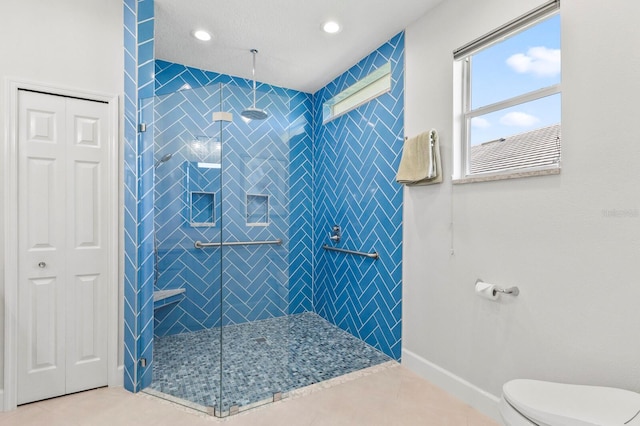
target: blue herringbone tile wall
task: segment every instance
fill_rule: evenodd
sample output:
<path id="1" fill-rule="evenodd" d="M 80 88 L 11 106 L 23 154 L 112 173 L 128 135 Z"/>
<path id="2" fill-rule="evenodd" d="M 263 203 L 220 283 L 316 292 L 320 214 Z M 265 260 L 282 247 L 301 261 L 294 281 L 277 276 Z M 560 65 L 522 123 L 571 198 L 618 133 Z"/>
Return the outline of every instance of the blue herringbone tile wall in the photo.
<path id="1" fill-rule="evenodd" d="M 153 235 L 154 231 L 153 210 L 153 164 L 153 135 L 149 133 L 139 133 L 138 142 L 138 205 L 137 209 L 138 221 L 138 310 L 137 317 L 138 340 L 137 345 L 138 359 L 147 359 L 146 367 L 139 366 L 137 370 L 138 389 L 142 389 L 150 385 L 152 381 L 153 314 Z M 154 67 L 154 0 L 138 0 L 137 31 L 138 53 L 137 66 L 138 101 L 139 115 L 141 112 L 143 99 L 153 99 L 154 85 L 153 71 Z"/>
<path id="2" fill-rule="evenodd" d="M 290 221 L 289 240 L 289 283 L 290 287 L 289 308 L 289 314 L 296 314 L 313 310 L 312 297 L 313 266 L 312 259 L 313 242 L 312 194 L 312 142 L 313 138 L 312 129 L 312 95 L 299 92 L 295 92 L 290 99 L 290 110 L 289 171 L 290 178 L 289 189 L 289 217 Z"/>
<path id="3" fill-rule="evenodd" d="M 153 331 L 153 282 L 152 278 L 153 264 L 153 247 L 150 241 L 153 234 L 153 149 L 152 138 L 144 137 L 138 133 L 139 113 L 142 108 L 140 101 L 153 96 L 154 16 L 154 0 L 125 0 L 123 4 L 124 30 L 124 93 L 124 222 L 124 385 L 128 390 L 137 391 L 151 384 L 152 343 Z M 147 368 L 138 367 L 139 358 L 147 358 Z"/>
<path id="4" fill-rule="evenodd" d="M 221 147 L 220 138 L 221 124 L 211 121 L 212 111 L 220 111 L 221 84 L 212 85 L 190 90 L 182 90 L 155 98 L 154 130 L 155 172 L 155 245 L 157 249 L 157 289 L 185 288 L 185 297 L 179 302 L 155 310 L 154 335 L 167 335 L 213 327 L 220 325 L 220 249 L 195 249 L 194 241 L 219 242 L 221 237 L 221 220 L 219 204 L 221 197 L 221 184 L 220 167 Z M 207 225 L 192 226 L 192 192 L 209 194 L 214 207 Z M 163 163 L 160 159 L 170 154 L 171 158 Z M 199 167 L 197 163 L 205 163 L 205 167 Z"/>
<path id="5" fill-rule="evenodd" d="M 226 126 L 223 139 L 223 237 L 225 241 L 266 241 L 283 239 L 283 245 L 233 247 L 223 248 L 223 325 L 240 323 L 287 315 L 289 308 L 289 271 L 288 267 L 289 223 L 289 98 L 271 94 L 258 93 L 257 106 L 269 112 L 267 120 L 245 123 L 238 114 L 252 103 L 251 90 L 227 84 L 224 91 L 223 102 L 225 110 L 232 112 L 235 119 Z M 265 216 L 251 223 L 247 208 L 247 195 L 253 195 L 255 200 L 260 200 L 263 212 L 268 206 L 268 226 L 252 226 L 263 221 Z"/>
<path id="6" fill-rule="evenodd" d="M 136 370 L 137 351 L 136 344 L 138 335 L 136 321 L 138 311 L 137 298 L 137 177 L 137 95 L 137 0 L 124 0 L 124 65 L 125 94 L 124 103 L 124 218 L 124 325 L 124 388 L 135 392 L 137 383 Z"/>
<path id="7" fill-rule="evenodd" d="M 156 162 L 165 155 L 172 154 L 172 159 L 155 167 L 155 222 L 158 253 L 157 289 L 186 288 L 183 301 L 155 310 L 155 335 L 165 335 L 267 318 L 311 310 L 311 155 L 311 95 L 260 84 L 257 105 L 270 113 L 266 121 L 246 123 L 240 119 L 240 111 L 252 103 L 249 81 L 157 60 L 154 132 Z M 213 226 L 191 226 L 191 192 L 211 193 L 215 212 Z M 193 241 L 240 241 L 271 240 L 284 239 L 282 246 L 265 246 L 194 249 Z M 247 194 L 254 203 L 269 199 L 269 226 L 253 226 L 247 224 Z M 221 110 L 233 113 L 234 122 L 221 124 L 210 121 L 212 112 Z M 222 168 L 199 168 L 197 162 L 218 164 L 222 161 Z M 221 272 L 224 286 L 220 293 Z"/>
<path id="8" fill-rule="evenodd" d="M 329 84 L 314 95 L 314 182 L 313 186 L 315 263 L 313 303 L 316 312 L 328 320 L 396 359 L 400 359 L 401 348 L 402 187 L 394 182 L 403 143 L 404 73 L 404 33 L 400 33 Z M 388 61 L 391 61 L 392 77 L 391 91 L 323 125 L 322 104 Z M 322 250 L 322 244 L 329 243 L 328 234 L 333 223 L 342 226 L 343 238 L 338 247 L 362 251 L 376 251 L 381 255 L 379 260 Z"/>

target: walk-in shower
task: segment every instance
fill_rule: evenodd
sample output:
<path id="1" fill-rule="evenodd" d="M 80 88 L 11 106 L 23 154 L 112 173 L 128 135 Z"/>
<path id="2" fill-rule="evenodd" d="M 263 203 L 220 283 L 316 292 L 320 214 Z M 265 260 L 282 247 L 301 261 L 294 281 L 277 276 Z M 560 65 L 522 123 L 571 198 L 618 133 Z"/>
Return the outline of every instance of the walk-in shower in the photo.
<path id="1" fill-rule="evenodd" d="M 227 83 L 171 92 L 157 96 L 142 109 L 148 122 L 153 121 L 154 155 L 154 247 L 156 270 L 154 300 L 153 383 L 146 391 L 219 416 L 224 416 L 287 396 L 292 390 L 387 361 L 387 356 L 313 313 L 311 274 L 300 271 L 303 258 L 311 265 L 312 237 L 300 224 L 311 223 L 311 207 L 306 205 L 310 189 L 300 187 L 301 177 L 311 173 L 310 164 L 302 164 L 299 159 L 303 144 L 311 145 L 307 132 L 311 120 L 292 108 L 292 100 L 285 90 L 264 93 Z M 254 109 L 270 111 L 262 120 L 242 120 L 241 115 L 251 99 Z"/>

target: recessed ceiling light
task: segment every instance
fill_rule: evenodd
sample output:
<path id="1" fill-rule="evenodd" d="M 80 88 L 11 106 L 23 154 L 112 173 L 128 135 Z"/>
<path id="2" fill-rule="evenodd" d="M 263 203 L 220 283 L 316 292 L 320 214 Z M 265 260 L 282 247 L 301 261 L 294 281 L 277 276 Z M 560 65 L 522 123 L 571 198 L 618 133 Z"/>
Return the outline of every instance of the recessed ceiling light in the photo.
<path id="1" fill-rule="evenodd" d="M 194 37 L 199 40 L 204 41 L 208 41 L 212 38 L 210 33 L 206 31 L 202 30 L 194 30 L 192 33 L 193 37 Z"/>
<path id="2" fill-rule="evenodd" d="M 326 21 L 322 26 L 323 31 L 327 33 L 332 34 L 339 32 L 341 29 L 340 25 L 337 22 L 333 21 Z"/>

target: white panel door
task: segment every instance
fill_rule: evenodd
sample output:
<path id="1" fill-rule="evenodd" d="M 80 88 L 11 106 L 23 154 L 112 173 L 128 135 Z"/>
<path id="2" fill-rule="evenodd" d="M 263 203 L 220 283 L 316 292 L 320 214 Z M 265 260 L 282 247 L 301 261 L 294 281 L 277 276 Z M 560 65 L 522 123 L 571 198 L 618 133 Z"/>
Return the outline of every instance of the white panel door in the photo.
<path id="1" fill-rule="evenodd" d="M 65 98 L 49 97 L 20 91 L 19 108 L 19 184 L 18 229 L 19 270 L 18 297 L 19 301 L 18 336 L 18 403 L 24 403 L 65 393 L 66 368 L 65 345 L 66 320 L 65 315 L 65 287 L 59 283 L 64 280 L 64 262 L 65 230 L 61 223 L 65 220 L 61 202 L 64 198 L 65 168 L 64 164 L 65 124 Z"/>
<path id="2" fill-rule="evenodd" d="M 105 175 L 108 149 L 106 145 L 108 140 L 108 109 L 107 104 L 83 100 L 68 99 L 66 111 L 67 122 L 66 171 L 66 204 L 65 208 L 66 230 L 66 243 L 65 284 L 67 291 L 66 306 L 67 319 L 66 342 L 66 364 L 67 370 L 66 393 L 70 393 L 106 385 L 108 368 L 107 360 L 107 284 L 104 280 L 107 275 L 107 253 L 105 245 L 108 241 L 105 212 L 107 211 L 106 200 L 108 189 Z"/>
<path id="3" fill-rule="evenodd" d="M 18 200 L 19 273 L 18 294 L 18 404 L 101 386 L 107 385 L 107 289 L 104 277 L 106 273 L 106 221 L 101 218 L 107 191 L 104 174 L 107 158 L 107 104 L 25 91 L 20 91 L 18 119 Z"/>

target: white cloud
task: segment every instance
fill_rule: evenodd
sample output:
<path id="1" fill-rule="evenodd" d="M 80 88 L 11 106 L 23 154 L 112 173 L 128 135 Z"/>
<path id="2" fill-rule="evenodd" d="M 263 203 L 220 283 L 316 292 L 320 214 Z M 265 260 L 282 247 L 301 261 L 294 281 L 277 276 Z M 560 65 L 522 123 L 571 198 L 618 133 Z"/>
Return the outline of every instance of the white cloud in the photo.
<path id="1" fill-rule="evenodd" d="M 561 53 L 560 49 L 550 49 L 543 46 L 529 48 L 526 54 L 522 53 L 515 54 L 509 57 L 506 62 L 512 69 L 519 73 L 531 73 L 538 77 L 550 77 L 558 75 L 561 70 Z"/>
<path id="2" fill-rule="evenodd" d="M 471 123 L 472 127 L 477 128 L 487 128 L 491 126 L 491 124 L 487 119 L 480 117 L 475 117 L 471 119 Z"/>
<path id="3" fill-rule="evenodd" d="M 530 127 L 541 121 L 540 119 L 532 115 L 522 112 L 509 112 L 500 118 L 500 123 L 507 126 Z"/>

